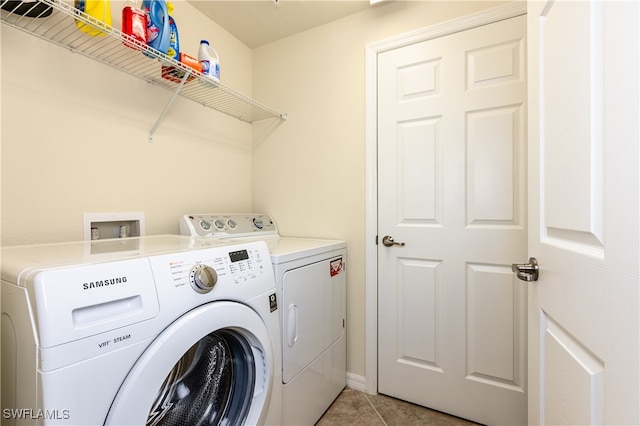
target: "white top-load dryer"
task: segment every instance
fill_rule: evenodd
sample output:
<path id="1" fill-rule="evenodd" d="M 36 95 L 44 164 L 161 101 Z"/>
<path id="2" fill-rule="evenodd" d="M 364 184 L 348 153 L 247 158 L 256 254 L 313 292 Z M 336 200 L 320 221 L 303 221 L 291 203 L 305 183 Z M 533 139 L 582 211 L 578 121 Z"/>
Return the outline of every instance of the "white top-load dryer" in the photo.
<path id="1" fill-rule="evenodd" d="M 280 236 L 275 222 L 268 214 L 187 214 L 180 219 L 180 234 L 222 240 L 245 241 L 261 240 L 266 242 L 270 253 L 275 276 L 281 319 L 283 402 L 282 416 L 284 425 L 313 425 L 322 415 L 340 393 L 346 384 L 346 245 L 345 241 L 286 237 Z"/>
<path id="2" fill-rule="evenodd" d="M 204 240 L 175 235 L 57 244 L 19 246 L 2 249 L 2 425 L 110 425 L 281 424 L 281 396 L 279 315 L 272 267 L 266 243 Z"/>

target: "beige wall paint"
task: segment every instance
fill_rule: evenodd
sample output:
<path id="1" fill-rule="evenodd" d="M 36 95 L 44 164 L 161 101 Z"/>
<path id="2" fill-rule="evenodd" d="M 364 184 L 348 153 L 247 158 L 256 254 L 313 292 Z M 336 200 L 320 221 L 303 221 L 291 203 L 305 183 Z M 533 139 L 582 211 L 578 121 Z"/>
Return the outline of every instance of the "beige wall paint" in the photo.
<path id="1" fill-rule="evenodd" d="M 268 212 L 274 216 L 283 235 L 345 239 L 348 244 L 348 266 L 347 371 L 365 377 L 365 245 L 374 243 L 374 236 L 365 234 L 365 46 L 370 43 L 497 6 L 505 2 L 452 2 L 420 1 L 416 2 L 390 2 L 294 36 L 253 49 L 253 89 L 255 97 L 289 114 L 288 121 L 280 123 L 266 121 L 254 124 L 253 195 L 254 210 Z"/>
<path id="2" fill-rule="evenodd" d="M 182 0 L 174 0 L 183 51 L 196 55 L 199 39 L 208 38 L 221 56 L 222 82 L 289 115 L 289 121 L 265 120 L 252 126 L 179 98 L 157 130 L 154 143 L 147 143 L 147 135 L 171 93 L 1 25 L 1 245 L 77 240 L 82 238 L 82 213 L 145 211 L 148 235 L 178 232 L 178 217 L 185 212 L 258 211 L 273 214 L 283 235 L 345 239 L 349 244 L 348 289 L 348 372 L 365 376 L 365 246 L 374 236 L 365 236 L 365 49 L 368 43 L 486 9 L 503 2 L 391 2 L 251 51 Z"/>
<path id="3" fill-rule="evenodd" d="M 2 245 L 78 240 L 83 238 L 83 212 L 117 212 L 140 211 L 145 213 L 147 234 L 178 233 L 178 217 L 187 212 L 244 211 L 251 209 L 252 126 L 179 97 L 154 135 L 154 143 L 147 143 L 147 134 L 171 96 L 170 92 L 3 25 L 1 31 L 2 76 L 1 83 L 2 118 L 1 127 L 2 155 L 1 171 Z M 183 0 L 176 0 L 174 16 L 179 28 L 182 50 L 196 57 L 200 39 L 208 39 L 221 56 L 221 78 L 224 83 L 250 96 L 252 59 L 249 49 Z M 112 9 L 115 15 L 123 4 L 113 0 Z"/>

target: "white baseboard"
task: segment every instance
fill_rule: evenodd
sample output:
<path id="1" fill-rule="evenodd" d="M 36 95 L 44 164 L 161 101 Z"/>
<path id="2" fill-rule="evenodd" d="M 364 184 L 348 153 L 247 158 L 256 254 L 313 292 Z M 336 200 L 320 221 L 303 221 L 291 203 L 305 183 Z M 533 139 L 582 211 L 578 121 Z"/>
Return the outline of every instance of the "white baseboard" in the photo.
<path id="1" fill-rule="evenodd" d="M 358 375 L 348 372 L 346 374 L 346 386 L 353 389 L 360 391 L 365 392 L 366 377 Z"/>

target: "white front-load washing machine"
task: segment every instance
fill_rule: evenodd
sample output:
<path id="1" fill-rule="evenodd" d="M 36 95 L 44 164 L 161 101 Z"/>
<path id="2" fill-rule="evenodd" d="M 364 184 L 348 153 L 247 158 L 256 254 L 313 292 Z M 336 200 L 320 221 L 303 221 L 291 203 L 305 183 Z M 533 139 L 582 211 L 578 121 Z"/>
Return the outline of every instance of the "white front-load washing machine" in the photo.
<path id="1" fill-rule="evenodd" d="M 157 236 L 125 239 L 2 248 L 2 425 L 228 425 L 281 424 L 280 332 L 274 276 L 265 242 L 212 241 L 181 236 Z"/>
<path id="2" fill-rule="evenodd" d="M 340 393 L 346 384 L 346 245 L 345 241 L 286 237 L 279 236 L 275 222 L 269 215 L 241 214 L 187 214 L 180 219 L 180 234 L 217 240 L 250 241 L 264 241 L 268 246 L 274 270 L 280 310 L 282 349 L 282 418 L 284 425 L 313 425 L 322 415 Z"/>

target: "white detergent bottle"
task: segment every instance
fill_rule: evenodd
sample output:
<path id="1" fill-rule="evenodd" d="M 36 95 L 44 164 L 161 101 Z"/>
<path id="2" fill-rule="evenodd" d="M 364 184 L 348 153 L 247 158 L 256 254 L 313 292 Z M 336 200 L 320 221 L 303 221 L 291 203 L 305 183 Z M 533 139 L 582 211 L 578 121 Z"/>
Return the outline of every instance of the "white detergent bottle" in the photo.
<path id="1" fill-rule="evenodd" d="M 200 47 L 198 53 L 198 59 L 202 66 L 202 72 L 204 76 L 218 83 L 220 82 L 220 68 L 219 57 L 215 49 L 212 48 L 207 40 L 201 40 Z"/>

